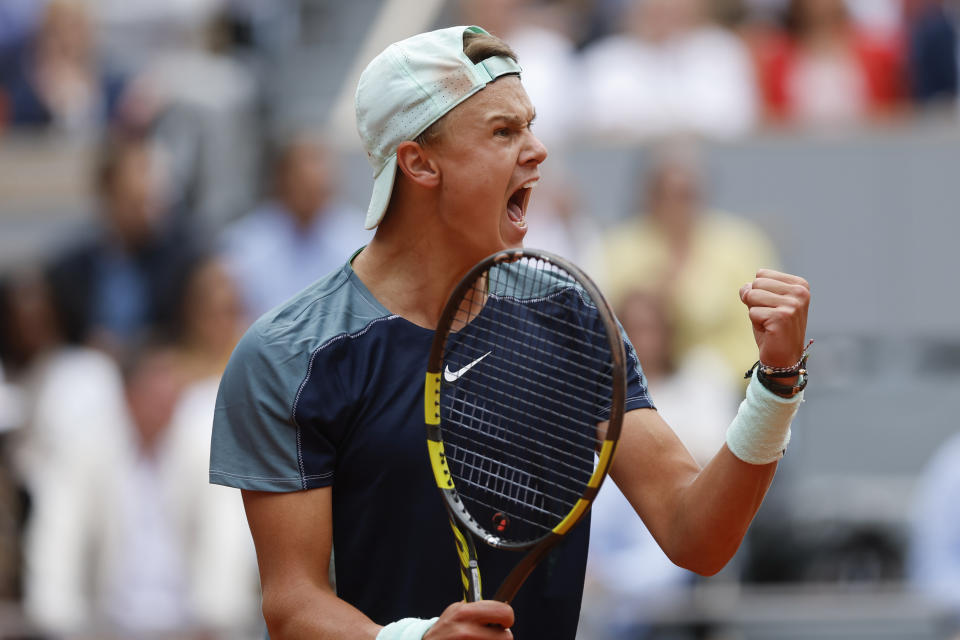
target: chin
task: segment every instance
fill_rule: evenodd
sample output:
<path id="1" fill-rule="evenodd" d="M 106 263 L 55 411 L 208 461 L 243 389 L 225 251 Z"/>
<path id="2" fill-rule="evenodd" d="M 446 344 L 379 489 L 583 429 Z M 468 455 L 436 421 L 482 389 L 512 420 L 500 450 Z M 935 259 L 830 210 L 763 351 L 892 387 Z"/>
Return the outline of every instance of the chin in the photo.
<path id="1" fill-rule="evenodd" d="M 525 225 L 521 227 L 510 221 L 505 224 L 501 229 L 500 240 L 501 238 L 502 249 L 507 249 L 522 248 L 524 245 L 524 239 L 529 228 Z"/>

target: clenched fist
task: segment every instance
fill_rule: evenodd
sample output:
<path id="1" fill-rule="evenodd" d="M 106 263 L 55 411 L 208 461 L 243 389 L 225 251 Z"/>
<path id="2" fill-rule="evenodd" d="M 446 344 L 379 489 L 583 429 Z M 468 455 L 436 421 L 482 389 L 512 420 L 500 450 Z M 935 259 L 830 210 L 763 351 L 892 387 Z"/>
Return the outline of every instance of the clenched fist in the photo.
<path id="1" fill-rule="evenodd" d="M 744 285 L 740 290 L 740 298 L 748 308 L 755 339 L 759 349 L 759 358 L 762 363 L 774 367 L 792 367 L 800 358 L 804 348 L 804 341 L 810 297 L 810 287 L 806 280 L 800 277 L 768 269 L 759 269 L 753 282 Z"/>

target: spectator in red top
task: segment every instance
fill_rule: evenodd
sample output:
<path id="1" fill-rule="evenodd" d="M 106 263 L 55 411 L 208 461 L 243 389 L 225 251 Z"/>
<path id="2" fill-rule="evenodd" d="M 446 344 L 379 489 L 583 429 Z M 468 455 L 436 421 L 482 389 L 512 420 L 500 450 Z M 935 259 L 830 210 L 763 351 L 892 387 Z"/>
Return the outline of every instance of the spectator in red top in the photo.
<path id="1" fill-rule="evenodd" d="M 791 0 L 786 13 L 786 32 L 765 39 L 758 45 L 759 77 L 768 117 L 774 122 L 837 128 L 885 118 L 896 112 L 904 96 L 902 61 L 902 44 L 898 38 L 865 31 L 850 20 L 844 0 Z"/>

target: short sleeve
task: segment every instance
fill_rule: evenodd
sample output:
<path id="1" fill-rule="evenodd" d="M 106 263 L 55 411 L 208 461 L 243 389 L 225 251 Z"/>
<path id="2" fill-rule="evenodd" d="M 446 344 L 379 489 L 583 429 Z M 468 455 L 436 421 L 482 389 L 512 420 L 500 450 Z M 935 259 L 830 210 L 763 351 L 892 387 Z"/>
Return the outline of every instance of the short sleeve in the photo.
<path id="1" fill-rule="evenodd" d="M 336 449 L 327 426 L 313 421 L 307 425 L 300 424 L 295 417 L 296 405 L 309 379 L 317 352 L 284 334 L 270 335 L 257 322 L 244 336 L 233 353 L 220 383 L 215 410 L 211 447 L 210 482 L 243 489 L 276 492 L 286 492 L 332 485 Z"/>
<path id="2" fill-rule="evenodd" d="M 627 378 L 626 411 L 643 408 L 656 408 L 649 393 L 646 379 L 636 352 L 625 332 L 621 326 L 621 334 L 623 341 L 626 358 Z"/>

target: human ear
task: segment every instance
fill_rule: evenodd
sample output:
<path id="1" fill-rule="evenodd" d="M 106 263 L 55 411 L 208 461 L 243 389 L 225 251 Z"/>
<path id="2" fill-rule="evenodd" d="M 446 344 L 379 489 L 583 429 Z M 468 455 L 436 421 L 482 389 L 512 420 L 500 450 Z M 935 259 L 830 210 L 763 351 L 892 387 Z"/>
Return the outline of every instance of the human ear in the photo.
<path id="1" fill-rule="evenodd" d="M 435 160 L 427 150 L 419 144 L 413 141 L 404 141 L 397 146 L 397 166 L 409 180 L 424 188 L 434 188 L 440 184 L 440 170 Z"/>

